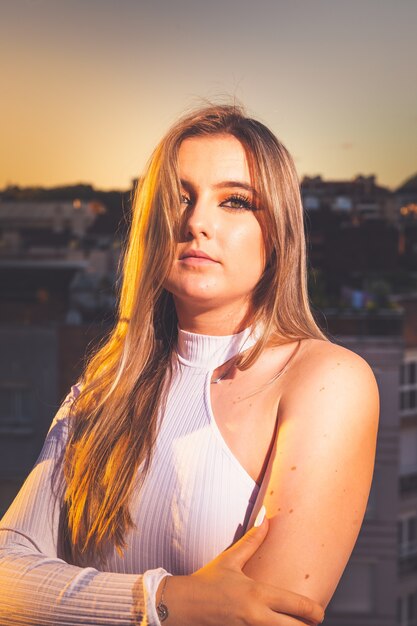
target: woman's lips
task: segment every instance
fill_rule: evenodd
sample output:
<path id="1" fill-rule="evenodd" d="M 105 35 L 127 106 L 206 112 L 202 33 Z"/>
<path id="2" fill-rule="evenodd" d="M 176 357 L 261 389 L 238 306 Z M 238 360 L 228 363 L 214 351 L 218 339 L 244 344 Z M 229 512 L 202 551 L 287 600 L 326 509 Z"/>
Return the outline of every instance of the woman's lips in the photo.
<path id="1" fill-rule="evenodd" d="M 180 262 L 184 263 L 188 265 L 201 265 L 214 264 L 218 263 L 218 262 L 208 258 L 204 257 L 191 256 L 187 256 L 180 259 L 179 258 Z"/>
<path id="2" fill-rule="evenodd" d="M 218 262 L 214 259 L 207 253 L 203 250 L 198 248 L 189 247 L 189 248 L 184 250 L 180 256 L 179 260 L 186 265 L 195 266 L 202 266 L 207 265 L 218 264 Z"/>

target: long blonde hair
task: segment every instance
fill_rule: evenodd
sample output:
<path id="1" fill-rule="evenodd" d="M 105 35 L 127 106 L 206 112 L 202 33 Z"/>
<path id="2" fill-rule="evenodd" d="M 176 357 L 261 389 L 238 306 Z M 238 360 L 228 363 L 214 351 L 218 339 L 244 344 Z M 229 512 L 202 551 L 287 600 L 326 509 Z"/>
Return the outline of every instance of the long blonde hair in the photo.
<path id="1" fill-rule="evenodd" d="M 311 310 L 307 290 L 307 269 L 303 214 L 298 179 L 292 158 L 286 149 L 265 125 L 246 116 L 240 105 L 205 106 L 188 114 L 175 123 L 153 152 L 134 196 L 130 233 L 123 261 L 123 277 L 118 310 L 118 321 L 105 343 L 90 360 L 82 378 L 82 391 L 72 406 L 69 436 L 63 461 L 64 496 L 61 514 L 61 526 L 66 537 L 65 558 L 75 563 L 85 563 L 93 552 L 104 558 L 107 547 L 116 548 L 121 554 L 126 545 L 126 532 L 134 526 L 129 510 L 129 504 L 134 490 L 140 488 L 150 466 L 158 427 L 158 416 L 163 409 L 171 374 L 171 358 L 177 335 L 177 319 L 172 297 L 163 285 L 174 259 L 180 211 L 180 191 L 177 157 L 180 144 L 187 137 L 229 133 L 240 141 L 245 150 L 252 178 L 256 183 L 262 208 L 260 222 L 264 237 L 267 260 L 265 270 L 252 295 L 253 323 L 263 322 L 264 335 L 238 364 L 240 369 L 247 369 L 257 358 L 267 342 L 281 343 L 310 337 L 328 340 L 316 323 Z"/>

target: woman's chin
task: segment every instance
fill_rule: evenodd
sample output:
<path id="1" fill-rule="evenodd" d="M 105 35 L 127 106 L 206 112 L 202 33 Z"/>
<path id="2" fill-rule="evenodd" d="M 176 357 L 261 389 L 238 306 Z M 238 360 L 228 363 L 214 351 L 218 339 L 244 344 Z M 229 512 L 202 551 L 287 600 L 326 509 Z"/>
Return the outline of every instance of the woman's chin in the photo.
<path id="1" fill-rule="evenodd" d="M 199 302 L 209 301 L 215 299 L 218 303 L 227 298 L 229 290 L 218 284 L 218 281 L 213 281 L 205 279 L 203 280 L 171 281 L 166 281 L 165 288 L 172 293 L 174 297 L 191 305 L 194 301 Z"/>
<path id="2" fill-rule="evenodd" d="M 223 303 L 227 298 L 226 294 L 219 293 L 215 290 L 203 289 L 201 290 L 190 290 L 179 293 L 174 293 L 174 301 L 180 305 L 186 307 L 189 311 L 194 307 L 198 308 L 205 307 L 217 307 Z"/>

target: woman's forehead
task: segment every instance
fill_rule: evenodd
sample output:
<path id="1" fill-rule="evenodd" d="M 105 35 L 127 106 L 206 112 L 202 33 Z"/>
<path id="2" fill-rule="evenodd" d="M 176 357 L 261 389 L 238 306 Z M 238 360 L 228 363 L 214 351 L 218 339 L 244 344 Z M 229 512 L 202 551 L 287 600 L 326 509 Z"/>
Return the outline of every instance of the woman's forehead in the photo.
<path id="1" fill-rule="evenodd" d="M 192 182 L 196 180 L 214 185 L 226 181 L 237 181 L 251 185 L 250 173 L 245 150 L 240 141 L 231 135 L 213 135 L 193 137 L 184 139 L 179 148 L 178 161 L 180 178 L 186 181 Z"/>

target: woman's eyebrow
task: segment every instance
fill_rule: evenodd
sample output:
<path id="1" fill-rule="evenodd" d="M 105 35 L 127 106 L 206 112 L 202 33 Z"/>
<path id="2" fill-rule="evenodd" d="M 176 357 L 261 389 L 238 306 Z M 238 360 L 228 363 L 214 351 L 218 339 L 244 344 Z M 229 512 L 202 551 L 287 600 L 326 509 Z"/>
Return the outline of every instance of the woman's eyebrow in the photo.
<path id="1" fill-rule="evenodd" d="M 217 183 L 211 187 L 214 189 L 227 188 L 239 188 L 247 190 L 255 195 L 259 195 L 256 189 L 249 184 L 242 181 L 225 180 Z M 181 179 L 180 181 L 184 188 L 189 190 L 193 190 L 194 188 L 193 184 L 185 179 Z"/>
<path id="2" fill-rule="evenodd" d="M 249 184 L 242 181 L 234 181 L 230 180 L 230 181 L 225 180 L 227 181 L 222 181 L 213 185 L 214 190 L 215 189 L 222 188 L 241 188 L 246 190 L 249 191 L 255 195 L 258 195 L 258 193 L 254 187 L 253 187 Z"/>

